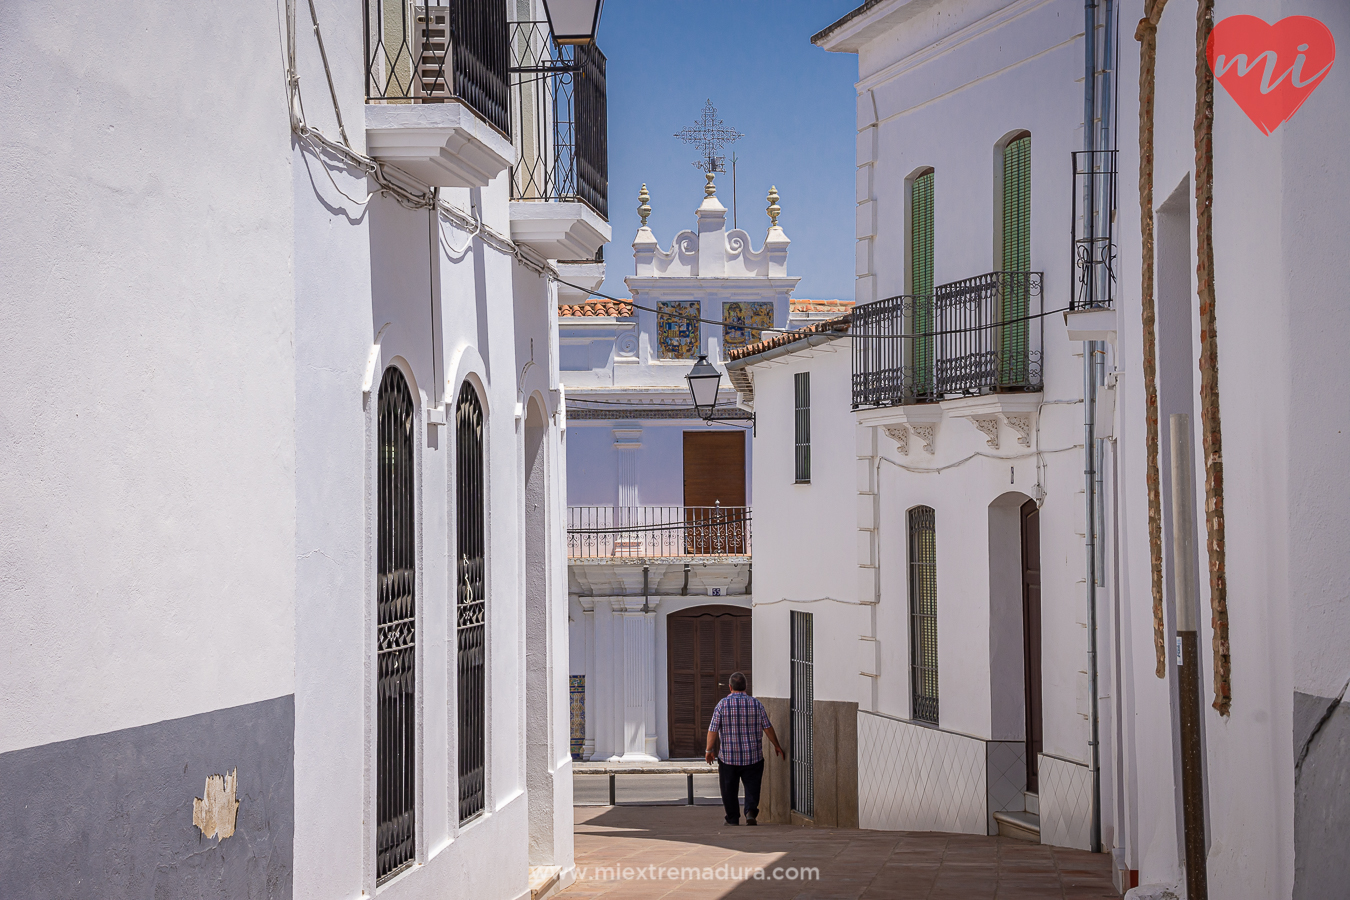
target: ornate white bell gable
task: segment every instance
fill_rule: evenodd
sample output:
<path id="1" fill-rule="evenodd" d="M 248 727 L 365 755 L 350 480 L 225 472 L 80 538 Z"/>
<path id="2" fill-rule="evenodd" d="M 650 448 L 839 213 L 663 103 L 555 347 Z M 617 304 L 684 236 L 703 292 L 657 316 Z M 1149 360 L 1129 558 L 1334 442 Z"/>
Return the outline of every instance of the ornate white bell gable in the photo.
<path id="1" fill-rule="evenodd" d="M 663 250 L 646 222 L 651 210 L 645 184 L 639 196 L 642 222 L 634 241 L 635 275 L 639 277 L 690 277 L 713 278 L 781 277 L 787 275 L 786 266 L 790 239 L 776 221 L 779 211 L 776 189 L 769 194 L 771 226 L 759 251 L 753 248 L 749 234 L 743 229 L 727 230 L 726 209 L 716 197 L 713 173 L 706 173 L 705 199 L 696 210 L 697 230 L 684 230 L 676 235 L 669 250 Z"/>

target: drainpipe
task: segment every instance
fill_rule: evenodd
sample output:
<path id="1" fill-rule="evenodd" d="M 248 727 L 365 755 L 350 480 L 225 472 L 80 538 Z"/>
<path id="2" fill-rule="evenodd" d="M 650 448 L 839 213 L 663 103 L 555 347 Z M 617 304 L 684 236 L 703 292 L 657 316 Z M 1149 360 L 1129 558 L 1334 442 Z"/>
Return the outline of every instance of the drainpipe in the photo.
<path id="1" fill-rule="evenodd" d="M 1098 534 L 1098 451 L 1095 430 L 1095 409 L 1099 381 L 1098 366 L 1102 350 L 1099 342 L 1083 342 L 1084 387 L 1085 521 L 1086 590 L 1087 620 L 1089 634 L 1088 671 L 1090 710 L 1089 748 L 1092 783 L 1092 810 L 1090 832 L 1090 848 L 1093 853 L 1101 852 L 1101 786 L 1097 632 Z M 1084 86 L 1084 150 L 1091 151 L 1099 150 L 1096 46 L 1097 0 L 1085 0 L 1084 11 L 1085 32 L 1084 41 L 1085 73 Z M 1093 240 L 1098 234 L 1098 198 L 1090 180 L 1084 211 L 1086 236 Z"/>

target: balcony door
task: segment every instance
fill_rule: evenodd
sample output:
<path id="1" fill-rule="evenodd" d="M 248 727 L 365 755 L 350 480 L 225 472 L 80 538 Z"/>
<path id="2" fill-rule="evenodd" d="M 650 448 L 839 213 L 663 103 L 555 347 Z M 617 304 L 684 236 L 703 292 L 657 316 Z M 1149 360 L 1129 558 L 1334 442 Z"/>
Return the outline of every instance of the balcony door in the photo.
<path id="1" fill-rule="evenodd" d="M 745 548 L 744 508 L 746 504 L 746 432 L 739 429 L 735 431 L 715 431 L 683 432 L 683 489 L 686 529 L 686 553 L 701 555 L 744 555 Z"/>
<path id="2" fill-rule="evenodd" d="M 671 613 L 667 618 L 668 714 L 669 756 L 673 758 L 702 757 L 708 728 L 715 704 L 729 693 L 727 682 L 733 672 L 739 671 L 746 675 L 749 690 L 754 690 L 751 678 L 751 609 L 725 606 L 702 606 Z"/>

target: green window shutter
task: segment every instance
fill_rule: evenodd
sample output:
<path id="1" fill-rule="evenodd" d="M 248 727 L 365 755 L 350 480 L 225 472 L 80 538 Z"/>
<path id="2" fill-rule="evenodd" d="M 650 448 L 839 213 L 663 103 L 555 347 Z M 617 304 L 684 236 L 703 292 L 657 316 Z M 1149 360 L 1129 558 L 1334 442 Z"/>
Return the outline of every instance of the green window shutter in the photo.
<path id="1" fill-rule="evenodd" d="M 930 171 L 913 180 L 911 188 L 911 216 L 910 239 L 911 279 L 910 294 L 927 295 L 933 292 L 934 238 L 934 173 Z"/>
<path id="2" fill-rule="evenodd" d="M 910 254 L 910 294 L 914 295 L 913 333 L 924 334 L 932 330 L 932 297 L 934 286 L 934 172 L 930 170 L 911 181 L 909 250 Z M 917 399 L 930 399 L 933 385 L 933 338 L 919 338 L 913 341 L 913 389 Z"/>
<path id="3" fill-rule="evenodd" d="M 1001 224 L 1002 228 L 1001 269 L 1004 273 L 1027 273 L 1030 269 L 1030 175 L 1031 137 L 1025 136 L 1008 143 L 1004 149 Z M 1002 284 L 1001 315 L 1006 324 L 1000 330 L 1000 353 L 998 363 L 998 376 L 1000 385 L 1008 386 L 1023 383 L 1028 377 L 1028 346 L 1029 322 L 1022 320 L 1028 313 L 1028 277 L 1024 274 L 1004 274 Z"/>
<path id="4" fill-rule="evenodd" d="M 1004 149 L 1003 160 L 1002 227 L 1002 272 L 1025 272 L 1030 270 L 1030 136 L 1025 136 L 1009 143 Z"/>

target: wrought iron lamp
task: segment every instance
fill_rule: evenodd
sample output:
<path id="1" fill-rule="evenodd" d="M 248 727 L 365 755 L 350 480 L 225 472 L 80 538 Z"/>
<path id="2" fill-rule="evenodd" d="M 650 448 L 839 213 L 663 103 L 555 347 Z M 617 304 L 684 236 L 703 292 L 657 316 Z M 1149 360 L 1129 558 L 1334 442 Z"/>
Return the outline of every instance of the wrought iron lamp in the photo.
<path id="1" fill-rule="evenodd" d="M 545 11 L 554 40 L 559 44 L 589 44 L 594 42 L 604 0 L 544 0 Z"/>
<path id="2" fill-rule="evenodd" d="M 722 375 L 718 369 L 707 361 L 706 355 L 701 355 L 686 377 L 696 412 L 705 421 L 713 420 Z"/>

